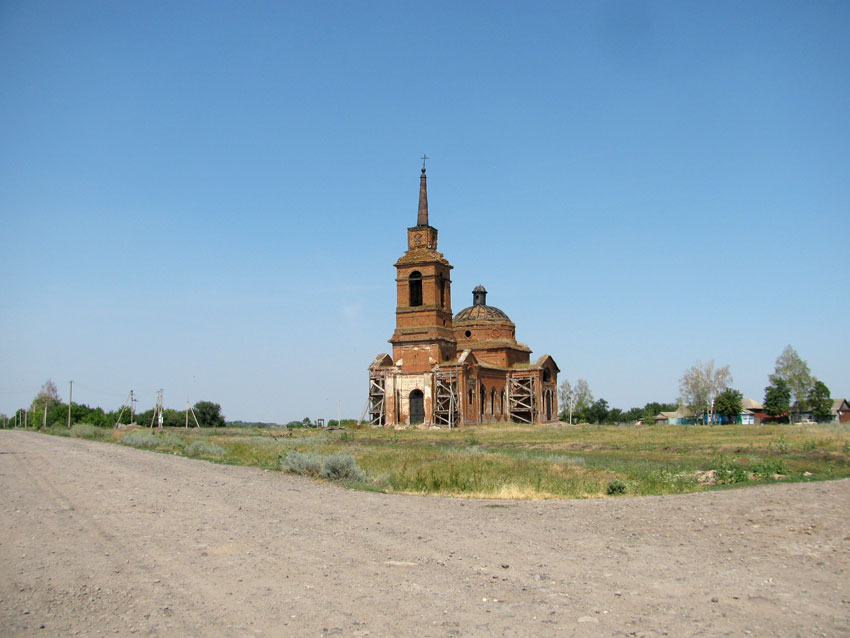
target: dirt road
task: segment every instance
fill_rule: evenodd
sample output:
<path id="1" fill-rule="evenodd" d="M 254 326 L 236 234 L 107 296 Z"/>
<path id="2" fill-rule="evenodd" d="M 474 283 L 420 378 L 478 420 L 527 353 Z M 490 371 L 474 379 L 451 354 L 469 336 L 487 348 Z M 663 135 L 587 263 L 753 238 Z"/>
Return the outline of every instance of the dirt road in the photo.
<path id="1" fill-rule="evenodd" d="M 850 636 L 850 482 L 782 485 L 669 497 L 531 502 L 476 501 L 358 492 L 273 472 L 220 465 L 107 444 L 14 431 L 0 431 L 0 633 L 5 636 L 59 635 L 261 636 Z"/>

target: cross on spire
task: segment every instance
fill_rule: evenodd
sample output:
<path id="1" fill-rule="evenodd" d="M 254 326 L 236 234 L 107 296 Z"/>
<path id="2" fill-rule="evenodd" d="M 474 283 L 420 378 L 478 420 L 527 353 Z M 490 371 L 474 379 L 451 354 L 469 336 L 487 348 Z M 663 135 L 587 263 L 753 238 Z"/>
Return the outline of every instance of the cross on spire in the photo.
<path id="1" fill-rule="evenodd" d="M 420 183 L 419 204 L 417 220 L 417 226 L 429 226 L 428 215 L 428 210 L 427 191 L 425 161 L 429 158 L 424 154 L 422 158 L 423 166 L 421 170 Z"/>

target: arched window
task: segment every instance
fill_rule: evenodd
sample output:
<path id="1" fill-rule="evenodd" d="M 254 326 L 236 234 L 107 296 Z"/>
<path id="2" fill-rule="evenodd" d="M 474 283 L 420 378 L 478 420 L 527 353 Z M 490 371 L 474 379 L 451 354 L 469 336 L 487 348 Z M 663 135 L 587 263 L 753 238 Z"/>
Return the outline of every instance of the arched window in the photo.
<path id="1" fill-rule="evenodd" d="M 409 276 L 409 306 L 422 306 L 422 274 L 418 271 L 414 271 Z"/>
<path id="2" fill-rule="evenodd" d="M 504 388 L 501 392 L 500 399 L 500 414 L 504 414 L 505 393 L 505 392 Z"/>
<path id="3" fill-rule="evenodd" d="M 468 402 L 470 406 L 473 405 L 473 392 L 472 388 L 469 388 L 468 393 Z"/>
<path id="4" fill-rule="evenodd" d="M 440 304 L 441 308 L 445 308 L 445 304 L 446 280 L 442 272 L 439 276 L 440 300 Z"/>
<path id="5" fill-rule="evenodd" d="M 544 383 L 547 383 L 551 381 L 551 372 L 549 368 L 544 368 L 542 375 L 542 379 Z"/>

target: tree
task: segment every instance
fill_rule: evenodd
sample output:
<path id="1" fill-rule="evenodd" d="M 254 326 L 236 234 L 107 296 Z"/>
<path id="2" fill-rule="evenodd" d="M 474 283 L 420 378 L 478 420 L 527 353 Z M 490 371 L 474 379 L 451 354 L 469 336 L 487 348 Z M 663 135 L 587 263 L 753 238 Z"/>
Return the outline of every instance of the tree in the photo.
<path id="1" fill-rule="evenodd" d="M 559 389 L 559 395 L 561 402 L 569 416 L 569 423 L 572 424 L 573 415 L 581 412 L 590 406 L 593 401 L 593 396 L 588 383 L 585 379 L 579 378 L 574 386 L 571 386 L 570 382 L 565 378 Z"/>
<path id="2" fill-rule="evenodd" d="M 563 408 L 562 416 L 568 416 L 568 422 L 572 425 L 572 414 L 574 409 L 573 398 L 573 391 L 572 386 L 568 379 L 565 378 L 559 386 L 559 397 L 560 403 Z"/>
<path id="3" fill-rule="evenodd" d="M 743 408 L 742 403 L 743 396 L 741 392 L 731 388 L 727 388 L 718 394 L 715 403 L 715 409 L 717 414 L 725 418 L 728 423 L 737 423 L 739 415 L 741 414 Z"/>
<path id="4" fill-rule="evenodd" d="M 832 415 L 832 401 L 828 387 L 822 381 L 816 379 L 806 399 L 812 411 L 813 416 L 816 421 L 825 421 L 831 419 Z"/>
<path id="5" fill-rule="evenodd" d="M 34 426 L 39 427 L 49 412 L 57 406 L 61 405 L 61 399 L 56 386 L 52 379 L 48 379 L 42 386 L 39 392 L 33 400 L 29 409 L 32 416 Z"/>
<path id="6" fill-rule="evenodd" d="M 623 422 L 636 422 L 644 420 L 645 416 L 645 412 L 642 408 L 634 407 L 623 413 L 621 417 Z"/>
<path id="7" fill-rule="evenodd" d="M 583 411 L 586 417 L 588 422 L 592 423 L 601 424 L 608 418 L 609 412 L 608 404 L 606 400 L 602 398 L 600 398 Z"/>
<path id="8" fill-rule="evenodd" d="M 728 365 L 714 370 L 714 360 L 704 363 L 698 362 L 684 373 L 680 381 L 681 402 L 691 408 L 697 416 L 706 415 L 709 423 L 713 422 L 715 401 L 718 394 L 732 383 L 732 376 Z"/>
<path id="9" fill-rule="evenodd" d="M 789 414 L 790 410 L 791 392 L 786 381 L 780 377 L 776 377 L 778 378 L 765 388 L 764 407 L 765 411 L 773 420 Z"/>
<path id="10" fill-rule="evenodd" d="M 221 408 L 219 404 L 207 401 L 200 401 L 193 405 L 194 413 L 200 427 L 225 427 L 225 419 L 221 412 Z"/>
<path id="11" fill-rule="evenodd" d="M 796 405 L 798 410 L 803 411 L 807 406 L 807 397 L 814 384 L 808 364 L 799 356 L 792 346 L 788 345 L 777 359 L 774 373 L 769 376 L 769 381 L 773 384 L 779 377 L 786 382 L 793 395 L 793 401 L 792 405 Z"/>

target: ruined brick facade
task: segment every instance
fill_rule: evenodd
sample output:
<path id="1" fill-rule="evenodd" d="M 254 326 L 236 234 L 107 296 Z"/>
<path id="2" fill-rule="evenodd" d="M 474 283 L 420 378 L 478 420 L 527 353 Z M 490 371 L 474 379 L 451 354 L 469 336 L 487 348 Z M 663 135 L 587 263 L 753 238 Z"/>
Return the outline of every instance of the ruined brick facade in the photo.
<path id="1" fill-rule="evenodd" d="M 486 304 L 486 290 L 480 285 L 473 292 L 473 305 L 453 315 L 451 308 L 451 265 L 437 249 L 438 232 L 429 224 L 426 173 L 422 168 L 417 225 L 408 229 L 408 249 L 396 263 L 396 327 L 391 339 L 393 355 L 379 354 L 370 365 L 368 418 L 372 424 L 391 427 L 402 425 L 432 425 L 453 427 L 486 422 L 511 420 L 530 424 L 557 421 L 557 364 L 547 354 L 531 364 L 529 348 L 516 341 L 516 328 L 504 311 Z"/>

